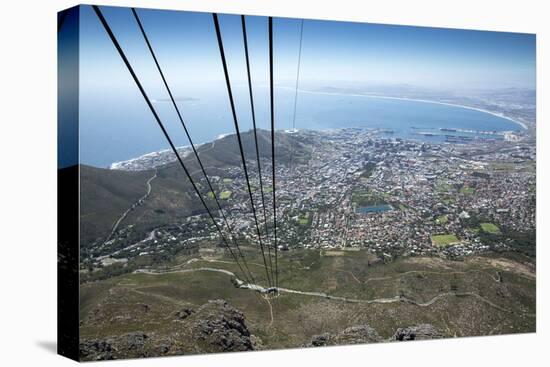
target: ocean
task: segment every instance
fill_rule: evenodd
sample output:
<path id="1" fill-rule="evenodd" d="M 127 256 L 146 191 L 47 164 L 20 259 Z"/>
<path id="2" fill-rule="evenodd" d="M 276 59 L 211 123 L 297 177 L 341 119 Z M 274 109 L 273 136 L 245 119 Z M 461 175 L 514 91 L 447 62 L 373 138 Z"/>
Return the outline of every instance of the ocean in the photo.
<path id="1" fill-rule="evenodd" d="M 276 129 L 310 129 L 319 130 L 357 127 L 384 130 L 387 137 L 421 140 L 436 143 L 444 142 L 451 134 L 471 137 L 502 138 L 487 132 L 517 131 L 521 129 L 520 125 L 508 119 L 479 110 L 429 102 L 380 97 L 299 91 L 297 100 L 296 117 L 293 123 L 295 93 L 291 88 L 276 88 L 275 101 Z M 80 162 L 86 164 L 105 168 L 115 162 L 130 159 L 152 152 L 170 148 L 140 94 L 136 94 L 116 99 L 99 96 L 85 100 L 81 99 L 80 122 Z M 202 91 L 192 98 L 178 99 L 178 104 L 195 144 L 208 142 L 223 134 L 235 132 L 227 95 L 224 90 L 214 91 Z M 176 146 L 189 145 L 171 102 L 160 98 L 154 104 Z M 234 91 L 238 117 L 241 131 L 252 129 L 250 106 L 246 86 L 235 86 Z M 256 118 L 258 128 L 269 129 L 269 96 L 266 88 L 256 88 L 255 93 Z"/>

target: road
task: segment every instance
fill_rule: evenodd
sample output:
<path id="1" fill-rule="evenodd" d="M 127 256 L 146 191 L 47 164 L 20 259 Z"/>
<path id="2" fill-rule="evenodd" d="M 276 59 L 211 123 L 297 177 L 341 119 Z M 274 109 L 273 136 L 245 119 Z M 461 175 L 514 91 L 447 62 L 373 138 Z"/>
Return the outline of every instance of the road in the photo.
<path id="1" fill-rule="evenodd" d="M 147 187 L 146 194 L 139 199 L 129 208 L 117 219 L 113 225 L 111 232 L 105 241 L 106 242 L 110 240 L 120 224 L 127 216 L 128 214 L 145 200 L 147 199 L 151 192 L 152 188 L 151 183 L 157 176 L 157 172 L 155 169 L 155 172 L 153 176 L 147 180 L 146 185 Z"/>

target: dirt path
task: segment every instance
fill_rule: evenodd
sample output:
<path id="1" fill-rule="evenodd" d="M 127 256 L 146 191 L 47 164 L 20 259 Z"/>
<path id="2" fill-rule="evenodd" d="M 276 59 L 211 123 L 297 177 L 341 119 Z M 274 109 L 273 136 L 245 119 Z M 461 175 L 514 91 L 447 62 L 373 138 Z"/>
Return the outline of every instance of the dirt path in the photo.
<path id="1" fill-rule="evenodd" d="M 118 218 L 113 225 L 111 232 L 105 241 L 105 242 L 109 241 L 118 228 L 120 224 L 127 216 L 132 210 L 145 200 L 147 199 L 151 192 L 152 188 L 151 183 L 157 176 L 157 172 L 155 169 L 155 172 L 153 176 L 147 180 L 146 184 L 147 190 L 146 189 L 146 194 L 139 199 Z"/>
<path id="2" fill-rule="evenodd" d="M 235 274 L 227 270 L 223 269 L 214 268 L 206 267 L 201 267 L 199 268 L 186 269 L 176 270 L 165 270 L 167 271 L 159 270 L 139 269 L 134 271 L 134 273 L 153 275 L 160 275 L 172 273 L 186 273 L 200 271 L 204 271 L 217 272 L 232 276 L 238 279 Z M 243 284 L 245 283 L 241 281 Z M 251 285 L 254 286 L 256 285 Z"/>
<path id="3" fill-rule="evenodd" d="M 357 283 L 361 283 L 361 281 L 357 278 L 353 272 L 345 270 L 339 269 L 334 269 L 337 271 L 346 273 L 350 275 Z"/>
<path id="4" fill-rule="evenodd" d="M 351 303 L 371 304 L 376 303 L 382 304 L 391 303 L 406 303 L 422 307 L 427 307 L 447 297 L 473 297 L 500 311 L 508 313 L 513 313 L 513 311 L 506 309 L 475 293 L 471 292 L 445 292 L 438 295 L 426 302 L 420 302 L 406 297 L 398 296 L 389 298 L 363 299 L 350 298 L 339 296 L 335 296 L 322 292 L 297 290 L 279 287 L 277 289 L 279 293 L 296 294 L 322 298 L 326 299 Z M 222 273 L 236 278 L 239 284 L 241 289 L 248 289 L 257 291 L 266 294 L 268 289 L 260 285 L 253 284 L 249 284 L 238 279 L 235 274 L 227 270 L 207 267 L 188 269 L 169 271 L 159 271 L 143 269 L 136 270 L 135 273 L 139 273 L 151 275 L 160 275 L 170 273 L 186 273 L 200 271 L 209 271 Z M 528 316 L 535 316 L 531 314 L 523 313 Z"/>
<path id="5" fill-rule="evenodd" d="M 270 313 L 270 318 L 271 316 L 270 322 L 267 327 L 268 329 L 271 328 L 272 325 L 274 320 L 273 308 L 271 303 L 268 297 L 266 296 L 261 297 L 266 301 L 269 307 Z"/>
<path id="6" fill-rule="evenodd" d="M 458 274 L 479 273 L 484 274 L 491 277 L 497 283 L 499 279 L 492 275 L 487 273 L 486 270 L 495 270 L 491 269 L 486 268 L 488 269 L 476 270 L 457 271 L 447 272 L 428 271 L 418 270 L 414 270 L 401 273 L 395 276 L 381 277 L 374 277 L 366 279 L 363 283 L 366 284 L 369 282 L 374 281 L 389 280 L 402 278 L 400 277 L 410 274 L 428 274 L 449 275 Z"/>

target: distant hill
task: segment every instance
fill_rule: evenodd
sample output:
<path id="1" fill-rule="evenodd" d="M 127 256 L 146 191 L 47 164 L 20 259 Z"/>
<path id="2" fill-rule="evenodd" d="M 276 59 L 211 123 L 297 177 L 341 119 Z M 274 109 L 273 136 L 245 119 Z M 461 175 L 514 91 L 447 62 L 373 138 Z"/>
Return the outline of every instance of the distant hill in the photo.
<path id="1" fill-rule="evenodd" d="M 153 175 L 155 171 L 146 171 L 132 172 L 111 170 L 80 165 L 80 197 L 81 241 L 84 246 L 99 237 L 105 236 L 110 230 L 117 218 L 145 193 L 146 181 Z"/>
<path id="2" fill-rule="evenodd" d="M 213 166 L 223 168 L 230 166 L 241 166 L 241 158 L 236 134 L 231 134 L 207 144 L 202 145 L 197 149 L 199 153 L 204 166 L 209 167 Z M 286 165 L 289 161 L 292 153 L 296 159 L 296 156 L 301 156 L 304 152 L 305 147 L 299 138 L 292 134 L 276 132 L 275 140 L 276 142 L 276 164 Z M 261 159 L 271 161 L 271 138 L 270 131 L 264 130 L 257 130 L 259 154 Z M 253 131 L 248 131 L 240 134 L 246 159 L 254 164 L 256 160 L 255 142 Z M 194 168 L 199 168 L 192 154 L 185 160 Z"/>
<path id="3" fill-rule="evenodd" d="M 147 200 L 130 212 L 125 220 L 125 224 L 134 224 L 138 233 L 143 233 L 159 226 L 173 223 L 193 214 L 199 214 L 205 211 L 202 205 L 195 195 L 191 185 L 179 163 L 176 161 L 157 168 L 140 171 L 111 170 L 82 165 L 80 177 L 81 187 L 81 248 L 85 248 L 99 239 L 106 239 L 110 232 L 115 221 L 129 208 L 146 193 L 146 183 L 156 172 L 157 176 L 151 183 L 152 191 Z M 202 145 L 197 149 L 209 176 L 217 175 L 222 176 L 229 167 L 242 167 L 241 159 L 236 135 L 230 135 Z M 307 142 L 307 135 L 288 134 L 277 132 L 276 137 L 276 164 L 287 165 L 292 154 L 295 160 L 300 160 L 308 157 L 310 148 Z M 252 130 L 241 134 L 249 172 L 257 171 L 254 138 Z M 269 131 L 258 130 L 258 145 L 262 162 L 271 162 L 271 140 Z M 195 156 L 191 154 L 184 159 L 184 163 L 195 179 L 203 193 L 208 193 L 207 185 L 198 183 L 203 176 Z"/>

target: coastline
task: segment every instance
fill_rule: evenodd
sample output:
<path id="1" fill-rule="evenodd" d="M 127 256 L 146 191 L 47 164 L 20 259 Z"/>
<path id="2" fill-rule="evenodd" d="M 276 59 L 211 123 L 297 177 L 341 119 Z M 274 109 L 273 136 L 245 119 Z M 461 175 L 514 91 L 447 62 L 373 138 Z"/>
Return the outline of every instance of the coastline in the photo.
<path id="1" fill-rule="evenodd" d="M 507 120 L 514 123 L 519 126 L 524 130 L 528 129 L 527 125 L 524 123 L 499 113 L 475 107 L 445 102 L 435 101 L 431 100 L 402 97 L 387 96 L 383 95 L 367 94 L 332 92 L 313 91 L 302 89 L 298 89 L 298 92 L 306 94 L 324 95 L 343 96 L 365 98 L 373 98 L 395 100 L 399 100 L 415 102 L 435 104 L 467 109 L 484 113 Z M 119 161 L 111 163 L 108 167 L 108 169 L 121 169 L 126 165 L 145 159 L 171 153 L 171 149 L 165 149 L 163 150 L 150 152 L 137 157 L 126 160 Z M 232 134 L 231 132 L 217 135 L 212 141 L 216 141 Z M 190 150 L 190 146 L 185 146 L 177 147 L 178 150 Z M 296 90 L 294 88 L 283 86 L 279 86 L 276 88 Z M 297 131 L 297 129 L 286 129 L 285 132 L 290 133 Z M 190 151 L 182 153 L 184 157 L 188 155 Z M 199 143 L 197 147 L 202 145 L 208 143 Z"/>
<path id="2" fill-rule="evenodd" d="M 309 91 L 311 90 L 298 89 L 299 93 L 312 94 L 323 95 L 346 96 L 353 97 L 374 98 L 396 100 L 400 100 L 436 104 L 467 109 L 489 114 L 512 122 L 520 126 L 524 130 L 528 129 L 527 125 L 524 123 L 502 114 L 480 108 L 470 106 L 438 101 L 429 100 L 412 98 L 404 97 L 398 97 L 379 95 L 369 94 L 347 93 L 331 92 Z M 290 89 L 294 88 L 281 86 L 278 88 Z"/>
<path id="3" fill-rule="evenodd" d="M 173 151 L 170 149 L 162 149 L 164 150 L 155 151 L 143 154 L 137 157 L 132 158 L 111 163 L 107 168 L 111 170 L 120 170 L 127 166 L 145 159 L 152 159 L 160 157 L 158 156 L 173 154 Z M 176 148 L 182 159 L 186 157 L 190 152 L 192 148 L 189 145 L 177 147 Z"/>
<path id="4" fill-rule="evenodd" d="M 147 159 L 151 159 L 158 158 L 164 155 L 169 155 L 173 154 L 172 149 L 162 149 L 164 150 L 155 151 L 143 154 L 137 157 L 111 163 L 107 168 L 113 170 L 121 169 L 134 163 L 142 161 Z M 182 146 L 176 147 L 182 159 L 186 158 L 190 154 L 192 153 L 191 146 L 189 145 Z M 223 134 L 220 134 L 210 142 L 201 143 L 195 144 L 195 147 L 198 148 L 204 144 L 208 144 L 214 141 L 222 139 L 227 136 L 232 135 L 232 133 L 227 133 Z"/>

